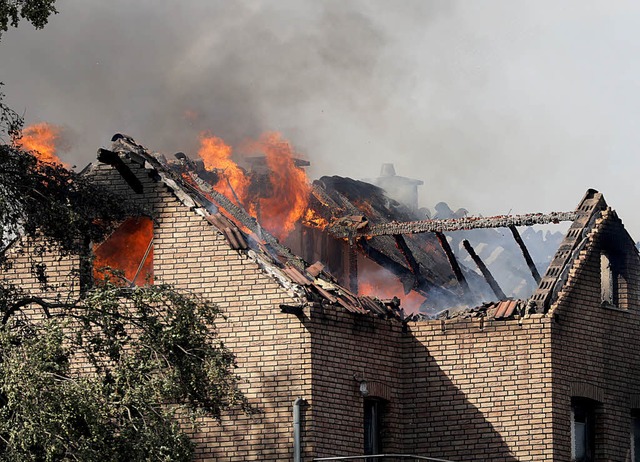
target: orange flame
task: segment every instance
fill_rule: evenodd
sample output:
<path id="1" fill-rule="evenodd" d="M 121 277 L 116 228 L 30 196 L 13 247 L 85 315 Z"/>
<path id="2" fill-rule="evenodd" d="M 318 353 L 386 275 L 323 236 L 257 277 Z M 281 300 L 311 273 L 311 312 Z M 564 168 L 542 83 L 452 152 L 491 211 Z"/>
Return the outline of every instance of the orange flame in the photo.
<path id="1" fill-rule="evenodd" d="M 329 225 L 329 221 L 321 216 L 312 208 L 307 208 L 302 219 L 302 224 L 306 226 L 318 228 L 322 230 L 326 229 Z"/>
<path id="2" fill-rule="evenodd" d="M 59 140 L 62 129 L 58 126 L 44 122 L 25 127 L 22 133 L 22 137 L 18 142 L 24 149 L 35 153 L 40 161 L 48 163 L 56 163 L 66 165 L 56 154 L 57 152 L 56 144 Z"/>
<path id="3" fill-rule="evenodd" d="M 219 192 L 223 194 L 229 199 L 234 200 L 233 192 L 237 196 L 241 203 L 245 200 L 250 182 L 249 178 L 245 174 L 243 170 L 231 159 L 232 153 L 232 148 L 225 143 L 222 139 L 211 134 L 205 132 L 200 135 L 200 142 L 201 146 L 198 152 L 199 156 L 203 159 L 205 168 L 210 171 L 215 171 L 220 175 L 220 179 L 214 187 Z"/>
<path id="4" fill-rule="evenodd" d="M 137 217 L 128 219 L 103 242 L 94 247 L 94 279 L 99 280 L 104 279 L 104 275 L 100 270 L 106 266 L 123 272 L 125 279 L 138 285 L 144 284 L 146 280 L 153 283 L 153 247 L 152 243 L 153 233 L 153 223 L 151 219 L 146 217 Z"/>
<path id="5" fill-rule="evenodd" d="M 274 132 L 270 132 L 262 135 L 260 139 L 250 144 L 250 148 L 262 152 L 266 155 L 266 161 L 270 171 L 269 178 L 272 189 L 270 197 L 257 199 L 259 210 L 259 218 L 264 227 L 274 234 L 282 241 L 295 227 L 295 223 L 304 216 L 309 200 L 310 188 L 305 171 L 294 164 L 294 151 L 290 143 L 282 138 L 281 134 Z"/>
<path id="6" fill-rule="evenodd" d="M 375 297 L 382 299 L 391 299 L 397 296 L 401 301 L 401 307 L 408 313 L 418 313 L 421 305 L 427 298 L 417 292 L 412 290 L 408 294 L 404 294 L 404 289 L 400 280 L 392 273 L 388 270 L 373 263 L 365 259 L 359 259 L 358 263 L 361 268 L 358 275 L 358 291 L 359 295 L 365 295 Z"/>

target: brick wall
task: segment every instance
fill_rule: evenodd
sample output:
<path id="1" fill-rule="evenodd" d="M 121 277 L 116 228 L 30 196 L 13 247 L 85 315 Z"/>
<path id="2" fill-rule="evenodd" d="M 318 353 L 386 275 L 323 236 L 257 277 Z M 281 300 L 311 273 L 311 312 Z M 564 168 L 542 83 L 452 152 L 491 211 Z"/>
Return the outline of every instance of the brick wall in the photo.
<path id="1" fill-rule="evenodd" d="M 550 319 L 540 316 L 527 319 L 507 321 L 452 320 L 443 324 L 437 320 L 410 324 L 410 335 L 404 337 L 405 370 L 404 409 L 405 418 L 404 445 L 406 450 L 417 454 L 457 461 L 468 460 L 507 461 L 551 460 L 552 443 L 551 426 L 551 350 Z"/>
<path id="2" fill-rule="evenodd" d="M 136 164 L 128 163 L 143 185 L 144 193 L 137 196 L 114 169 L 105 165 L 98 165 L 93 172 L 96 179 L 127 195 L 147 207 L 154 217 L 154 278 L 157 283 L 164 282 L 202 294 L 220 306 L 227 318 L 216 323 L 220 337 L 236 356 L 238 366 L 236 371 L 241 380 L 240 387 L 260 413 L 250 416 L 233 411 L 224 415 L 220 422 L 200 418 L 201 430 L 193 435 L 199 460 L 237 461 L 258 460 L 291 460 L 293 443 L 292 404 L 298 396 L 309 396 L 311 390 L 309 332 L 296 318 L 281 313 L 280 304 L 297 304 L 296 300 L 244 253 L 232 250 L 220 232 L 201 217 L 178 201 L 166 186 L 151 179 L 147 171 Z M 68 277 L 69 270 L 78 267 L 78 258 L 60 260 L 55 254 L 42 257 L 51 265 L 52 282 L 66 283 L 68 288 L 77 288 L 77 280 Z M 7 277 L 28 287 L 37 286 L 28 273 L 29 266 L 26 256 L 17 254 L 13 269 Z"/>
<path id="3" fill-rule="evenodd" d="M 260 412 L 252 417 L 239 412 L 225 414 L 220 422 L 201 419 L 201 431 L 194 435 L 199 460 L 226 461 L 267 460 L 291 460 L 293 441 L 292 409 L 293 401 L 300 396 L 308 396 L 311 388 L 309 334 L 296 318 L 281 313 L 280 304 L 297 304 L 295 300 L 271 277 L 267 275 L 245 253 L 232 250 L 220 232 L 204 219 L 180 203 L 164 185 L 146 180 L 144 196 L 152 205 L 156 225 L 154 229 L 154 277 L 157 282 L 164 282 L 200 293 L 221 307 L 227 318 L 217 324 L 220 337 L 236 356 L 238 366 L 236 372 L 241 379 L 241 389 Z M 103 180 L 126 186 L 117 173 L 104 166 L 99 168 L 109 176 Z M 143 179 L 148 176 L 141 167 L 131 166 L 138 178 Z"/>
<path id="4" fill-rule="evenodd" d="M 312 398 L 310 402 L 311 421 L 309 429 L 310 437 L 307 443 L 313 445 L 316 457 L 359 455 L 364 454 L 364 399 L 359 390 L 361 380 L 366 381 L 372 397 L 385 399 L 382 433 L 382 450 L 387 453 L 399 452 L 401 448 L 402 386 L 402 327 L 400 321 L 393 319 L 381 319 L 370 316 L 355 315 L 334 307 L 325 308 L 314 306 L 305 324 L 311 333 Z"/>
<path id="5" fill-rule="evenodd" d="M 638 406 L 637 398 L 640 393 L 640 308 L 638 301 L 640 266 L 636 248 L 614 213 L 608 210 L 603 213 L 589 239 L 589 244 L 580 254 L 571 271 L 566 285 L 550 312 L 555 319 L 552 330 L 554 375 L 553 380 L 553 417 L 555 441 L 554 460 L 569 460 L 571 455 L 571 396 L 590 398 L 599 402 L 596 408 L 596 460 L 609 461 L 629 461 L 630 449 L 630 409 Z M 619 308 L 603 306 L 601 295 L 601 250 L 617 258 L 621 270 Z"/>

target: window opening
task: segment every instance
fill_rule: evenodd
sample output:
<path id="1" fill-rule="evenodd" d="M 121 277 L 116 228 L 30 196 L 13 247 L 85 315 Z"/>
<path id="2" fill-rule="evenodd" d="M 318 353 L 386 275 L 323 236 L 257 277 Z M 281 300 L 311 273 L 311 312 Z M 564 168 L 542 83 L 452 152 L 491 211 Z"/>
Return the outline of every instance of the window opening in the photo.
<path id="1" fill-rule="evenodd" d="M 595 402 L 586 399 L 578 398 L 572 398 L 571 416 L 572 424 L 571 432 L 572 440 L 572 461 L 579 462 L 592 462 L 594 459 L 595 437 Z"/>
<path id="2" fill-rule="evenodd" d="M 384 409 L 384 404 L 381 399 L 368 398 L 364 398 L 364 451 L 365 455 L 371 455 L 380 454 L 382 450 L 381 434 L 382 424 L 382 416 Z"/>
<path id="3" fill-rule="evenodd" d="M 618 275 L 609 255 L 602 253 L 600 257 L 601 281 L 601 299 L 603 303 L 614 306 L 618 306 Z"/>
<path id="4" fill-rule="evenodd" d="M 640 410 L 634 409 L 631 413 L 631 462 L 640 462 Z"/>
<path id="5" fill-rule="evenodd" d="M 94 246 L 94 255 L 93 272 L 94 280 L 104 280 L 104 274 L 101 268 L 108 267 L 122 272 L 125 279 L 130 285 L 143 285 L 147 283 L 153 283 L 153 221 L 148 217 L 133 217 L 126 220 L 106 239 L 101 243 Z"/>

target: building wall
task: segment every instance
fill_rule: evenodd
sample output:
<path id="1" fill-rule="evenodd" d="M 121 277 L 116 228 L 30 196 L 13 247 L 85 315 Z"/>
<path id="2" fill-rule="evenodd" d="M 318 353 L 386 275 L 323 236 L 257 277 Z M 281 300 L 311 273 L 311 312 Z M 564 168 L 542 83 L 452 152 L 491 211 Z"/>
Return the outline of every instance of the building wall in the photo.
<path id="1" fill-rule="evenodd" d="M 136 164 L 129 165 L 144 186 L 143 195 L 136 195 L 113 168 L 100 164 L 93 172 L 97 181 L 101 181 L 144 205 L 154 218 L 154 281 L 168 283 L 204 296 L 220 306 L 227 319 L 218 319 L 216 324 L 221 340 L 236 356 L 240 388 L 258 412 L 249 416 L 238 410 L 227 412 L 220 421 L 200 419 L 200 430 L 193 433 L 198 460 L 235 461 L 292 460 L 293 442 L 292 404 L 298 396 L 310 396 L 311 384 L 310 332 L 294 317 L 281 313 L 280 304 L 295 304 L 299 302 L 243 252 L 233 251 L 218 229 L 178 201 L 164 184 L 153 182 L 146 170 Z M 43 257 L 50 265 L 53 280 L 77 291 L 77 280 L 68 277 L 69 271 L 79 266 L 78 258 L 59 260 L 54 254 Z M 28 273 L 29 263 L 25 255 L 17 254 L 13 270 L 8 276 L 18 283 L 35 288 L 36 284 Z"/>
<path id="2" fill-rule="evenodd" d="M 102 164 L 93 174 L 148 206 L 154 217 L 154 279 L 203 294 L 222 308 L 228 318 L 218 324 L 220 336 L 236 355 L 242 390 L 260 412 L 250 417 L 235 411 L 224 415 L 220 422 L 202 419 L 200 431 L 194 434 L 199 460 L 239 461 L 254 460 L 292 460 L 292 404 L 297 397 L 304 398 L 302 439 L 305 459 L 362 454 L 364 445 L 362 381 L 366 381 L 373 396 L 386 400 L 383 433 L 383 451 L 389 453 L 409 453 L 459 461 L 473 459 L 491 461 L 570 460 L 571 396 L 579 396 L 599 400 L 596 460 L 624 461 L 629 457 L 630 409 L 640 407 L 640 308 L 638 289 L 640 266 L 637 252 L 616 217 L 607 212 L 571 272 L 565 288 L 548 315 L 534 315 L 525 319 L 505 321 L 456 320 L 412 322 L 405 330 L 399 321 L 354 315 L 336 307 L 308 306 L 301 317 L 281 312 L 280 304 L 295 305 L 299 302 L 243 252 L 233 251 L 215 227 L 180 203 L 164 185 L 152 181 L 142 166 L 130 165 L 144 186 L 144 195 L 135 195 L 116 171 Z M 619 307 L 602 307 L 600 289 L 600 249 L 607 249 L 624 258 Z M 44 255 L 59 290 L 78 291 L 77 281 L 65 277 L 79 262 L 74 258 L 59 259 Z M 36 287 L 27 257 L 14 247 L 15 266 L 7 277 L 27 287 Z"/>
<path id="3" fill-rule="evenodd" d="M 382 448 L 385 453 L 401 452 L 401 419 L 403 414 L 402 387 L 402 325 L 397 319 L 382 319 L 366 315 L 355 315 L 338 308 L 313 306 L 309 318 L 303 321 L 311 333 L 311 347 L 312 393 L 310 403 L 310 423 L 308 444 L 313 445 L 315 457 L 355 456 L 364 454 L 364 398 L 360 391 L 360 382 L 366 381 L 370 398 L 381 398 L 385 401 L 382 428 Z"/>
<path id="4" fill-rule="evenodd" d="M 154 229 L 154 278 L 157 283 L 165 282 L 203 295 L 220 306 L 227 318 L 217 323 L 218 332 L 227 347 L 236 355 L 237 365 L 236 373 L 241 379 L 240 388 L 259 412 L 249 417 L 241 412 L 226 413 L 219 422 L 201 418 L 199 432 L 194 435 L 199 460 L 235 461 L 261 460 L 291 460 L 293 452 L 292 404 L 298 396 L 308 396 L 311 388 L 309 332 L 295 317 L 281 313 L 280 305 L 299 303 L 243 252 L 232 250 L 222 234 L 204 219 L 180 203 L 164 184 L 146 182 L 144 194 L 151 204 L 156 225 Z M 124 184 L 118 173 L 105 166 L 101 166 L 111 184 Z M 131 165 L 138 178 L 144 179 L 148 175 L 141 167 Z"/>
<path id="5" fill-rule="evenodd" d="M 551 313 L 555 320 L 552 326 L 553 349 L 552 353 L 554 369 L 553 386 L 554 433 L 555 437 L 554 460 L 571 460 L 571 396 L 596 400 L 596 439 L 595 452 L 596 460 L 609 461 L 630 461 L 630 409 L 640 407 L 640 307 L 638 301 L 638 291 L 640 279 L 640 266 L 635 246 L 612 211 L 606 211 L 589 237 L 589 245 L 581 253 Z M 620 281 L 621 293 L 618 308 L 603 306 L 601 295 L 601 251 L 618 255 L 625 281 Z"/>
<path id="6" fill-rule="evenodd" d="M 511 461 L 551 460 L 552 451 L 551 350 L 551 319 L 540 315 L 520 320 L 481 321 L 468 319 L 410 323 L 410 334 L 404 337 L 405 387 L 403 397 L 405 404 L 404 450 L 421 455 L 458 461 L 466 460 Z"/>

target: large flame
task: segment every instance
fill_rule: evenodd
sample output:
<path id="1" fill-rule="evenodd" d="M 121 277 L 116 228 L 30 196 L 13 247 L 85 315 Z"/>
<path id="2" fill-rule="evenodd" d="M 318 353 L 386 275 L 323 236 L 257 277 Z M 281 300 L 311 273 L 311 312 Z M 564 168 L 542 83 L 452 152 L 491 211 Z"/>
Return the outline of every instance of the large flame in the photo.
<path id="1" fill-rule="evenodd" d="M 243 171 L 232 159 L 232 148 L 225 143 L 222 139 L 206 132 L 201 134 L 200 139 L 200 148 L 198 153 L 204 162 L 205 168 L 210 171 L 215 171 L 219 176 L 219 180 L 214 187 L 216 190 L 232 200 L 238 199 L 242 203 L 244 202 L 247 194 L 250 181 Z"/>
<path id="2" fill-rule="evenodd" d="M 57 155 L 56 143 L 60 140 L 60 136 L 62 129 L 58 126 L 44 122 L 25 127 L 22 133 L 22 137 L 18 142 L 23 149 L 34 152 L 40 161 L 50 163 L 56 163 L 66 165 Z"/>
<path id="3" fill-rule="evenodd" d="M 295 165 L 294 158 L 295 153 L 289 142 L 276 132 L 264 133 L 258 140 L 246 142 L 243 148 L 250 152 L 259 152 L 265 155 L 268 170 L 267 177 L 269 185 L 268 191 L 257 188 L 249 195 L 251 179 L 232 159 L 232 148 L 220 138 L 209 133 L 201 133 L 199 155 L 203 159 L 206 169 L 217 174 L 219 179 L 214 188 L 231 200 L 236 201 L 248 208 L 250 213 L 258 218 L 262 226 L 280 239 L 284 239 L 295 228 L 295 223 L 305 215 L 309 199 L 310 187 L 305 171 Z"/>
<path id="4" fill-rule="evenodd" d="M 153 283 L 153 223 L 151 219 L 146 217 L 137 217 L 128 219 L 103 242 L 94 247 L 94 278 L 98 280 L 103 278 L 104 274 L 101 270 L 106 267 L 122 271 L 125 279 L 138 285 L 142 285 L 147 281 Z"/>
<path id="5" fill-rule="evenodd" d="M 261 197 L 256 200 L 258 211 L 252 203 L 252 211 L 258 213 L 261 224 L 280 239 L 284 239 L 295 228 L 295 223 L 304 216 L 309 201 L 310 187 L 305 171 L 294 164 L 294 151 L 291 145 L 278 132 L 270 132 L 262 135 L 260 139 L 250 144 L 251 149 L 264 153 L 269 171 L 269 180 L 271 187 L 270 197 Z"/>

